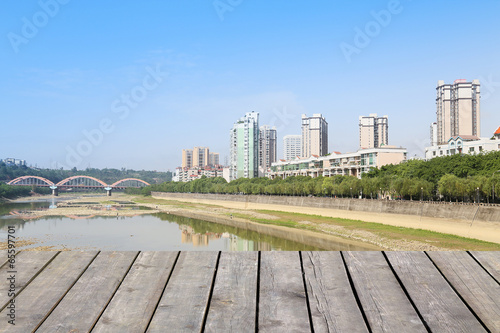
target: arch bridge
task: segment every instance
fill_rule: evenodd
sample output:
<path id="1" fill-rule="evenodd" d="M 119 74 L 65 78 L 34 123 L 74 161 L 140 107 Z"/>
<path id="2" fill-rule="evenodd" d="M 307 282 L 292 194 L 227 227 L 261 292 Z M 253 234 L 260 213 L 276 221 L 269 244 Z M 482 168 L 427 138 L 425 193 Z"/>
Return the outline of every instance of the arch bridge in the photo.
<path id="1" fill-rule="evenodd" d="M 134 178 L 128 178 L 120 180 L 110 185 L 107 184 L 101 180 L 93 177 L 80 175 L 81 176 L 72 176 L 55 183 L 45 178 L 36 176 L 25 176 L 19 177 L 8 182 L 7 185 L 26 186 L 49 187 L 52 189 L 54 194 L 57 194 L 57 190 L 69 190 L 73 191 L 78 190 L 104 189 L 110 194 L 112 189 L 121 190 L 128 188 L 141 188 L 150 185 L 150 184 L 142 180 Z"/>

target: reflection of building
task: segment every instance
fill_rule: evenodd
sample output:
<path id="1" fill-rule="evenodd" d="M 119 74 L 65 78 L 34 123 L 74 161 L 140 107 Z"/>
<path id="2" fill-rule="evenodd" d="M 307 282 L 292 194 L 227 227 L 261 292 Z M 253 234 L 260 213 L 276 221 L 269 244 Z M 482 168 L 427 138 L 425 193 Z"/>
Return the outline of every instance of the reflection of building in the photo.
<path id="1" fill-rule="evenodd" d="M 234 235 L 230 235 L 229 240 L 229 251 L 268 251 L 272 250 L 272 248 L 270 244 L 263 242 L 254 241 L 240 238 Z"/>
<path id="2" fill-rule="evenodd" d="M 181 243 L 192 243 L 194 247 L 205 246 L 209 246 L 209 241 L 213 240 L 220 239 L 222 234 L 218 233 L 210 233 L 210 232 L 203 234 L 195 233 L 191 226 L 183 225 L 178 225 L 181 230 Z"/>

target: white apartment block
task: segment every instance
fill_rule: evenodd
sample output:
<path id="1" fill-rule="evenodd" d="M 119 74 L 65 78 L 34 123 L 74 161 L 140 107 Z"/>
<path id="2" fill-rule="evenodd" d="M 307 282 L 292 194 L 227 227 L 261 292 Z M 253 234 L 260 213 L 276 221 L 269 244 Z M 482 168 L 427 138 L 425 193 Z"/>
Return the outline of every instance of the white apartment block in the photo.
<path id="1" fill-rule="evenodd" d="M 374 148 L 381 147 L 388 144 L 388 117 L 387 115 L 380 117 L 376 116 L 378 115 L 374 113 L 367 116 L 359 116 L 359 132 L 360 148 Z"/>
<path id="2" fill-rule="evenodd" d="M 430 140 L 431 146 L 435 146 L 438 145 L 438 135 L 437 126 L 437 122 L 435 122 L 431 124 L 430 129 Z"/>
<path id="3" fill-rule="evenodd" d="M 282 160 L 272 164 L 271 171 L 268 176 L 272 179 L 279 177 L 284 179 L 290 176 L 307 176 L 316 177 L 320 176 L 329 177 L 337 175 L 354 176 L 360 178 L 362 174 L 369 171 L 374 168 L 389 164 L 398 164 L 406 160 L 407 156 L 407 152 L 406 148 L 398 148 L 394 146 L 384 146 L 377 148 L 360 149 L 356 152 L 348 153 L 333 153 L 327 156 L 302 158 L 290 161 L 286 161 Z"/>
<path id="4" fill-rule="evenodd" d="M 437 130 L 438 144 L 446 144 L 451 137 L 464 135 L 480 137 L 480 85 L 479 80 L 475 80 L 468 82 L 464 79 L 455 80 L 453 84 L 445 84 L 443 80 L 438 81 L 436 90 L 437 94 L 436 99 Z"/>
<path id="5" fill-rule="evenodd" d="M 302 156 L 302 136 L 300 135 L 286 135 L 283 139 L 283 143 L 284 159 L 287 160 L 291 160 Z"/>
<path id="6" fill-rule="evenodd" d="M 437 157 L 448 156 L 458 154 L 470 154 L 485 153 L 493 151 L 500 151 L 500 135 L 495 135 L 494 139 L 488 138 L 480 138 L 475 136 L 461 135 L 457 136 L 451 137 L 446 144 L 442 144 L 429 147 L 426 147 L 425 152 L 425 158 L 428 160 Z"/>
<path id="7" fill-rule="evenodd" d="M 314 114 L 310 117 L 308 117 L 304 114 L 302 116 L 302 148 L 301 157 L 309 157 L 314 155 L 319 156 L 323 156 L 328 154 L 328 124 L 322 114 Z"/>
<path id="8" fill-rule="evenodd" d="M 212 167 L 207 166 L 205 167 L 179 168 L 176 169 L 174 175 L 172 179 L 173 181 L 182 182 L 188 182 L 196 179 L 200 179 L 202 176 L 206 176 L 207 178 L 220 177 L 224 177 L 224 169 L 221 167 L 212 168 Z"/>

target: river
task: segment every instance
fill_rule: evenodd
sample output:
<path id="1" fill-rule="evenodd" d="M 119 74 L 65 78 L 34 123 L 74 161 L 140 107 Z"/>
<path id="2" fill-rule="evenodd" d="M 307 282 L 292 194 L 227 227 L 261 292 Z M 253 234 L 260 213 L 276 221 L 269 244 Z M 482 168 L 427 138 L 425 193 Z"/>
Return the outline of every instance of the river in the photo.
<path id="1" fill-rule="evenodd" d="M 129 250 L 154 251 L 183 251 L 187 250 L 208 251 L 305 250 L 323 250 L 320 248 L 281 238 L 266 235 L 240 228 L 213 223 L 197 219 L 183 217 L 165 213 L 159 213 L 130 216 L 46 216 L 40 217 L 30 216 L 29 212 L 36 210 L 49 210 L 57 207 L 59 198 L 52 198 L 19 202 L 0 203 L 0 241 L 5 242 L 7 238 L 7 233 L 14 230 L 16 239 L 28 242 L 18 242 L 17 250 L 31 248 L 55 250 L 69 249 L 74 250 L 116 250 L 125 251 Z M 345 244 L 339 244 L 339 250 L 345 248 Z"/>

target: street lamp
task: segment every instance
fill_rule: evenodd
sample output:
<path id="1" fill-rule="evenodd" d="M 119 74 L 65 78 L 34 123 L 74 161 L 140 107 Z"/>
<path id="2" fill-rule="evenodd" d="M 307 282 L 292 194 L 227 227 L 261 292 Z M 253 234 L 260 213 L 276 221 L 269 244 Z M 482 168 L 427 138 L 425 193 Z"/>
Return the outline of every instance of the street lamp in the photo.
<path id="1" fill-rule="evenodd" d="M 350 190 L 351 200 L 352 198 L 352 188 L 351 186 Z"/>
<path id="2" fill-rule="evenodd" d="M 480 203 L 479 192 L 479 187 L 476 188 L 477 194 L 477 203 L 479 204 Z"/>
<path id="3" fill-rule="evenodd" d="M 421 197 L 420 201 L 423 201 L 423 187 L 421 187 Z"/>
<path id="4" fill-rule="evenodd" d="M 381 186 L 379 189 L 379 198 L 383 197 L 382 196 Z"/>

